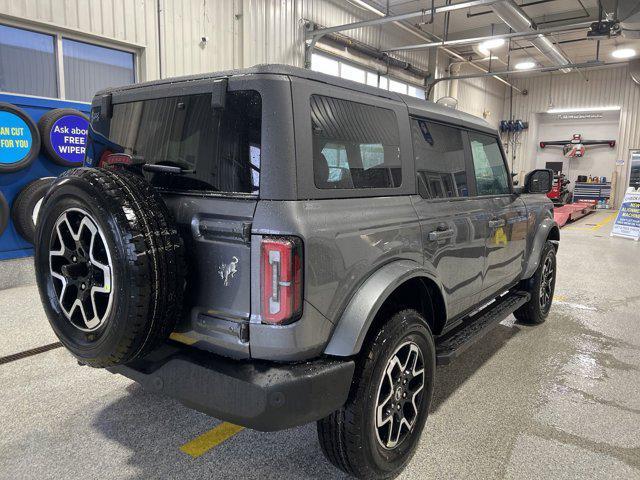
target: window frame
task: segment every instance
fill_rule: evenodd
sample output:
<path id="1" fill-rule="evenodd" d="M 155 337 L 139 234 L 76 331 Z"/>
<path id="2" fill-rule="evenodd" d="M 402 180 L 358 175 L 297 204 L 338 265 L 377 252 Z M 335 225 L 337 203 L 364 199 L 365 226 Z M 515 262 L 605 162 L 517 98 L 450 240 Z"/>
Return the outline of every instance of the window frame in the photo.
<path id="1" fill-rule="evenodd" d="M 294 126 L 296 142 L 297 174 L 296 184 L 297 188 L 297 199 L 365 198 L 385 196 L 398 196 L 416 194 L 416 183 L 415 176 L 410 173 L 414 171 L 413 154 L 413 149 L 408 146 L 411 141 L 409 118 L 405 103 L 387 97 L 375 95 L 306 79 L 291 77 L 291 89 L 293 97 L 294 115 Z M 315 186 L 313 164 L 313 143 L 312 132 L 311 99 L 312 95 L 319 95 L 388 109 L 394 112 L 398 127 L 400 155 L 400 166 L 402 173 L 402 183 L 399 187 L 339 189 L 322 189 Z M 372 88 L 363 84 L 363 88 Z"/>
<path id="2" fill-rule="evenodd" d="M 0 24 L 9 27 L 46 35 L 52 36 L 54 45 L 54 54 L 57 88 L 57 96 L 55 99 L 67 100 L 65 89 L 64 66 L 62 40 L 66 39 L 96 46 L 133 54 L 134 83 L 138 83 L 142 80 L 140 73 L 142 70 L 142 57 L 144 50 L 144 46 L 142 45 L 110 39 L 106 40 L 102 37 L 71 28 L 60 26 L 51 27 L 44 25 L 20 22 L 9 19 L 1 18 Z M 91 103 L 90 99 L 86 101 L 70 100 L 79 103 Z M 19 93 L 2 91 L 1 93 L 24 95 Z"/>
<path id="3" fill-rule="evenodd" d="M 464 126 L 451 122 L 433 119 L 425 116 L 414 114 L 408 114 L 410 126 L 412 120 L 422 120 L 430 123 L 437 124 L 452 128 L 456 128 L 462 132 L 462 139 L 464 148 L 466 177 L 470 196 L 464 197 L 426 198 L 420 194 L 419 185 L 417 164 L 415 162 L 415 153 L 413 149 L 413 138 L 410 133 L 412 158 L 414 159 L 414 177 L 416 188 L 416 193 L 423 201 L 430 202 L 451 202 L 468 200 L 477 198 L 481 199 L 501 197 L 508 197 L 514 195 L 513 183 L 506 156 L 502 143 L 498 135 L 485 131 Z M 507 174 L 507 180 L 509 188 L 509 193 L 502 194 L 482 195 L 478 195 L 475 168 L 469 135 L 469 131 L 496 139 Z"/>

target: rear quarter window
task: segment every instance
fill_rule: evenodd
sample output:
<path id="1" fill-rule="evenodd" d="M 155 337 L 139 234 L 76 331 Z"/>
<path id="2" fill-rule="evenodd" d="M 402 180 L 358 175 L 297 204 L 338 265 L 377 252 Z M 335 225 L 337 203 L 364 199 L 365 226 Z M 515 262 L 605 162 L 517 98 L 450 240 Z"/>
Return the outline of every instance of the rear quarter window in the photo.
<path id="1" fill-rule="evenodd" d="M 318 95 L 312 95 L 310 99 L 312 127 L 314 183 L 318 189 L 345 189 L 396 188 L 402 185 L 402 174 L 400 154 L 400 141 L 396 115 L 392 110 L 341 99 Z"/>

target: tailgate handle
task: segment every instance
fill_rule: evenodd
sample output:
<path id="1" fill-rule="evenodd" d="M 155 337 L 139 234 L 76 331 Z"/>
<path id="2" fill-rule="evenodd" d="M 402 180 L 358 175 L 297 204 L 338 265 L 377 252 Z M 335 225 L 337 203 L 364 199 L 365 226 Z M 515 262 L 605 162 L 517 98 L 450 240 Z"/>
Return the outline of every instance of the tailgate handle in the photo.
<path id="1" fill-rule="evenodd" d="M 231 222 L 224 220 L 205 220 L 194 218 L 192 224 L 194 228 L 196 236 L 231 238 L 235 238 L 240 239 L 246 242 L 250 241 L 251 236 L 252 222 Z"/>

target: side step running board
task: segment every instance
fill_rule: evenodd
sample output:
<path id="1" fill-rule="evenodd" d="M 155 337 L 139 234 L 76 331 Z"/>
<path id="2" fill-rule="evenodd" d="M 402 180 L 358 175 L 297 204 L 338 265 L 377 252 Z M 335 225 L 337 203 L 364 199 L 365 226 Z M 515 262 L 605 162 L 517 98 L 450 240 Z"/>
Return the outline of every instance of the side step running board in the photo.
<path id="1" fill-rule="evenodd" d="M 530 294 L 522 291 L 513 291 L 499 298 L 469 319 L 457 328 L 436 339 L 436 365 L 445 365 L 450 363 L 461 353 L 498 325 L 504 319 L 530 300 Z"/>

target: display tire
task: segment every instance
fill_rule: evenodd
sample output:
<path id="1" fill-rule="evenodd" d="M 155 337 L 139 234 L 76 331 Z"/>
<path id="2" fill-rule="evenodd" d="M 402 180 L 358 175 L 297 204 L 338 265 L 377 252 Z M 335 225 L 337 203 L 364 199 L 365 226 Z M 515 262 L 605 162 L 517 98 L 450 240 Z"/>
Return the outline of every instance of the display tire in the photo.
<path id="1" fill-rule="evenodd" d="M 159 194 L 148 182 L 133 173 L 100 169 L 79 168 L 68 170 L 56 180 L 45 197 L 36 230 L 35 247 L 36 276 L 42 303 L 52 328 L 65 347 L 82 363 L 94 367 L 106 367 L 127 363 L 143 357 L 165 341 L 174 328 L 176 320 L 181 316 L 185 273 L 183 244 L 170 213 Z M 80 281 L 93 296 L 89 302 L 81 298 Z M 61 288 L 65 284 L 61 278 L 67 282 L 68 290 Z M 105 291 L 94 293 L 94 287 Z M 83 308 L 75 305 L 78 300 Z"/>
<path id="2" fill-rule="evenodd" d="M 0 237 L 4 232 L 8 226 L 9 216 L 9 206 L 7 201 L 1 191 L 0 193 Z"/>
<path id="3" fill-rule="evenodd" d="M 335 466 L 351 476 L 364 479 L 382 479 L 393 478 L 403 469 L 413 456 L 426 421 L 433 393 L 435 369 L 435 347 L 433 337 L 425 319 L 416 310 L 406 309 L 389 316 L 363 348 L 356 364 L 356 370 L 348 399 L 343 407 L 317 422 L 318 439 L 324 455 Z M 377 408 L 386 404 L 380 402 L 383 384 L 389 363 L 398 349 L 408 342 L 412 343 L 420 350 L 423 361 L 423 390 L 415 420 L 403 439 L 391 448 L 387 448 L 381 443 L 388 438 L 386 433 L 381 434 L 376 421 Z M 394 395 L 391 408 L 398 398 Z M 404 404 L 400 410 L 404 412 Z"/>
<path id="4" fill-rule="evenodd" d="M 76 109 L 64 108 L 51 110 L 43 115 L 38 122 L 38 128 L 41 136 L 43 148 L 46 155 L 51 161 L 58 165 L 68 167 L 78 167 L 82 165 L 82 162 L 71 162 L 61 157 L 56 151 L 51 141 L 51 131 L 54 125 L 60 118 L 71 115 L 81 117 L 89 121 L 88 116 Z"/>
<path id="5" fill-rule="evenodd" d="M 533 276 L 521 282 L 521 289 L 528 292 L 531 296 L 530 300 L 514 312 L 514 315 L 519 322 L 525 324 L 540 324 L 545 322 L 550 310 L 553 300 L 555 286 L 557 266 L 556 261 L 556 250 L 554 244 L 547 240 L 540 255 L 540 263 Z M 542 304 L 541 297 L 543 289 L 547 288 L 548 284 L 548 300 Z M 548 278 L 545 269 L 550 267 L 553 269 Z"/>
<path id="6" fill-rule="evenodd" d="M 5 163 L 0 162 L 0 173 L 12 173 L 23 169 L 29 166 L 39 155 L 41 146 L 41 139 L 38 127 L 36 124 L 26 112 L 20 108 L 12 104 L 4 102 L 0 102 L 0 112 L 3 111 L 9 112 L 21 118 L 26 124 L 30 131 L 32 142 L 31 148 L 28 154 L 21 160 L 17 162 L 4 164 Z"/>
<path id="7" fill-rule="evenodd" d="M 40 208 L 45 195 L 51 185 L 54 181 L 56 177 L 45 177 L 33 181 L 24 186 L 14 200 L 11 209 L 11 216 L 14 227 L 21 236 L 30 243 L 34 243 L 35 233 L 35 227 Z"/>

